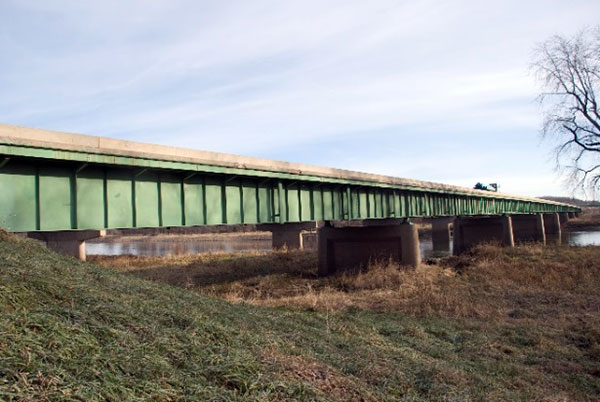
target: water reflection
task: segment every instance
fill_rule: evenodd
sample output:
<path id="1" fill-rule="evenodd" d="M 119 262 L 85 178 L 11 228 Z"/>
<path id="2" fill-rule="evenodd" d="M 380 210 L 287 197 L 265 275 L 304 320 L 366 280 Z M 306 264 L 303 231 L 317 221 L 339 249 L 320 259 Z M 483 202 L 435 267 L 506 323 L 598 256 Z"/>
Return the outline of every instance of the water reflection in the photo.
<path id="1" fill-rule="evenodd" d="M 86 242 L 86 254 L 91 255 L 125 255 L 148 256 L 163 256 L 193 254 L 213 252 L 237 252 L 255 250 L 267 251 L 272 249 L 270 236 L 250 238 L 240 237 L 221 237 L 211 238 L 206 236 L 202 237 L 169 235 L 171 236 L 128 239 L 123 237 L 117 240 Z"/>
<path id="2" fill-rule="evenodd" d="M 561 235 L 546 235 L 546 243 L 549 245 L 554 245 L 567 244 L 573 246 L 600 246 L 600 227 L 594 227 L 586 230 L 572 231 L 563 231 Z M 442 257 L 451 255 L 453 251 L 453 242 L 451 237 L 448 245 L 438 245 L 439 249 L 433 247 L 431 236 L 427 233 L 420 234 L 420 247 L 422 258 Z"/>
<path id="3" fill-rule="evenodd" d="M 103 255 L 107 256 L 116 255 L 159 256 L 194 254 L 213 252 L 238 252 L 255 250 L 262 251 L 268 251 L 272 249 L 271 239 L 270 235 L 251 237 L 219 237 L 180 235 L 168 235 L 170 236 L 147 237 L 123 237 L 115 239 L 102 239 L 86 242 L 86 254 L 91 255 Z M 420 247 L 422 258 L 439 257 L 450 255 L 452 251 L 451 242 L 446 250 L 433 250 L 432 237 L 425 235 L 420 237 Z"/>
<path id="4" fill-rule="evenodd" d="M 194 254 L 213 252 L 237 252 L 254 250 L 265 251 L 271 250 L 271 238 L 269 234 L 264 235 L 242 236 L 212 236 L 175 235 L 151 237 L 123 237 L 116 239 L 103 239 L 86 242 L 86 254 L 91 255 L 126 255 L 149 256 L 160 256 Z M 563 243 L 577 246 L 600 245 L 600 227 L 593 230 L 579 231 L 563 231 L 562 236 L 547 236 L 547 244 L 559 244 Z M 430 233 L 421 233 L 420 238 L 420 250 L 423 258 L 442 257 L 452 255 L 452 238 L 446 249 L 442 244 L 440 249 L 434 249 Z"/>
<path id="5" fill-rule="evenodd" d="M 452 254 L 453 249 L 452 238 L 450 240 L 449 244 L 445 247 L 442 245 L 436 244 L 437 248 L 434 248 L 433 243 L 431 236 L 426 233 L 420 236 L 419 241 L 421 256 L 423 258 L 435 258 L 444 257 Z"/>
<path id="6" fill-rule="evenodd" d="M 571 245 L 580 246 L 596 246 L 600 245 L 600 227 L 589 228 L 592 230 L 580 231 L 563 231 L 562 236 L 563 237 L 562 241 L 567 244 Z"/>

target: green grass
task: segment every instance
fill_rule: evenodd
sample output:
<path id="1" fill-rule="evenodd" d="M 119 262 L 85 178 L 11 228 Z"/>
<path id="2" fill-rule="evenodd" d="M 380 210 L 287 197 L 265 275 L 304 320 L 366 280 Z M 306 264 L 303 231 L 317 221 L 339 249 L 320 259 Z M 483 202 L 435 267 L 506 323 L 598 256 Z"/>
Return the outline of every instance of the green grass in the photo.
<path id="1" fill-rule="evenodd" d="M 60 256 L 29 240 L 20 239 L 0 234 L 0 400 L 435 400 L 591 400 L 600 398 L 600 336 L 597 299 L 590 297 L 569 308 L 577 319 L 564 318 L 564 325 L 557 325 L 558 317 L 545 326 L 543 322 L 521 317 L 499 319 L 438 314 L 409 315 L 401 311 L 381 312 L 346 310 L 335 313 L 235 304 L 194 291 L 150 281 Z M 526 299 L 519 299 L 521 316 L 539 311 L 527 309 Z M 498 257 L 510 261 L 519 257 L 518 251 Z M 466 261 L 452 261 L 464 276 Z M 556 251 L 549 251 L 550 264 L 556 264 Z M 545 255 L 537 253 L 537 264 L 544 264 Z M 592 252 L 591 265 L 600 253 Z M 489 262 L 489 252 L 480 257 Z M 564 308 L 559 314 L 571 314 Z M 548 305 L 558 302 L 546 299 Z M 537 296 L 536 303 L 545 302 Z"/>

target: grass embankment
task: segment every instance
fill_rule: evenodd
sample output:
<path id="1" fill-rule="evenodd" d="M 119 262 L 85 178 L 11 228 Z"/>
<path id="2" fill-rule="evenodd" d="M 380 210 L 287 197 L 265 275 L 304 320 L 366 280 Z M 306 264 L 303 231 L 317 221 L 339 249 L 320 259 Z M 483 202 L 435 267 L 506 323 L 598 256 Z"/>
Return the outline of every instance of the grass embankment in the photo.
<path id="1" fill-rule="evenodd" d="M 116 400 L 280 400 L 284 399 L 371 400 L 503 400 L 526 399 L 549 400 L 583 400 L 600 398 L 599 270 L 600 249 L 584 249 L 527 247 L 509 251 L 487 246 L 466 257 L 449 259 L 444 267 L 427 267 L 412 273 L 383 265 L 372 272 L 320 280 L 313 277 L 314 258 L 307 254 L 286 253 L 199 257 L 178 263 L 156 259 L 155 274 L 163 265 L 178 265 L 182 278 L 189 274 L 190 290 L 138 278 L 154 271 L 144 262 L 134 259 L 135 275 L 116 272 L 54 254 L 34 242 L 1 235 L 0 244 L 0 399 L 59 400 L 103 399 Z M 311 306 L 274 297 L 276 304 L 301 307 L 292 309 L 236 304 L 200 293 L 229 295 L 228 283 L 245 287 L 273 276 L 283 275 L 293 282 L 310 279 L 319 291 L 348 293 L 379 292 L 400 293 L 395 302 L 384 306 L 358 302 L 334 309 L 331 302 Z M 285 272 L 273 274 L 274 268 L 291 263 L 298 264 Z M 230 267 L 238 271 L 218 279 Z M 423 292 L 418 303 L 408 301 Z M 270 298 L 242 297 L 246 300 L 266 300 Z"/>

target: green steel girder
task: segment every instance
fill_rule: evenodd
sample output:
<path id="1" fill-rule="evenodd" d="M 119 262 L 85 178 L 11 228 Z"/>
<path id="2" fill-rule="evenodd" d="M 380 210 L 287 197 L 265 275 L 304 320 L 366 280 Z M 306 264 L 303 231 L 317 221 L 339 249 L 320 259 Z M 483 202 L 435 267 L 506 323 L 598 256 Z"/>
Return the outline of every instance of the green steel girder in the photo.
<path id="1" fill-rule="evenodd" d="M 111 166 L 146 168 L 204 173 L 223 174 L 230 176 L 242 176 L 254 178 L 258 177 L 274 179 L 285 180 L 343 185 L 364 186 L 376 188 L 421 191 L 429 193 L 456 194 L 472 195 L 472 193 L 451 189 L 424 188 L 416 186 L 404 185 L 393 185 L 388 183 L 317 176 L 311 175 L 232 167 L 221 166 L 152 158 L 147 158 L 77 151 L 55 149 L 17 144 L 0 144 L 0 155 L 5 155 L 9 157 L 21 157 L 59 161 L 73 161 Z M 487 194 L 478 196 L 485 198 L 510 199 L 520 200 L 516 197 L 490 192 Z"/>
<path id="2" fill-rule="evenodd" d="M 532 200 L 522 200 L 497 194 L 475 194 L 372 182 L 200 164 L 123 156 L 107 155 L 14 145 L 0 145 L 0 161 L 5 161 L 0 168 L 0 225 L 10 231 L 63 230 L 255 223 L 280 223 L 305 221 L 398 218 L 446 216 L 568 212 L 580 212 L 579 208 L 564 204 Z"/>

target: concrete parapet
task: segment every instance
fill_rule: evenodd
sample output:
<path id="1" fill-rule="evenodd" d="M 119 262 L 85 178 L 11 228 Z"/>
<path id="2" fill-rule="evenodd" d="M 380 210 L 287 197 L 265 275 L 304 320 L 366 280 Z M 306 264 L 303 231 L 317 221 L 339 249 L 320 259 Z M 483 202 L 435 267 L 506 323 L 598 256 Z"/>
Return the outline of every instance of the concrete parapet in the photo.
<path id="1" fill-rule="evenodd" d="M 511 215 L 513 234 L 514 240 L 523 242 L 528 241 L 541 242 L 545 244 L 546 238 L 543 214 L 527 214 L 523 215 Z"/>
<path id="2" fill-rule="evenodd" d="M 420 264 L 420 253 L 417 227 L 411 224 L 401 224 L 397 225 L 378 225 L 338 227 L 326 226 L 318 229 L 318 263 L 319 275 L 326 275 L 334 273 L 338 270 L 351 268 L 359 266 L 365 266 L 371 261 L 383 259 L 391 259 L 401 264 L 415 267 Z"/>
<path id="3" fill-rule="evenodd" d="M 431 220 L 432 228 L 432 239 L 433 249 L 437 251 L 445 251 L 449 250 L 450 238 L 450 225 L 454 223 L 455 217 L 441 217 L 439 218 L 435 218 Z"/>
<path id="4" fill-rule="evenodd" d="M 106 230 L 82 230 L 80 231 L 74 230 L 72 231 L 59 231 L 53 232 L 49 231 L 45 232 L 28 232 L 27 236 L 44 242 L 48 248 L 62 254 L 73 256 L 83 261 L 86 261 L 85 241 L 106 236 Z"/>
<path id="5" fill-rule="evenodd" d="M 504 246 L 510 247 L 514 247 L 514 240 L 512 226 L 512 221 L 510 216 L 492 216 L 488 217 L 458 217 L 454 222 L 454 236 L 453 249 L 455 254 L 459 254 L 467 250 L 477 244 L 487 242 L 498 242 Z"/>

